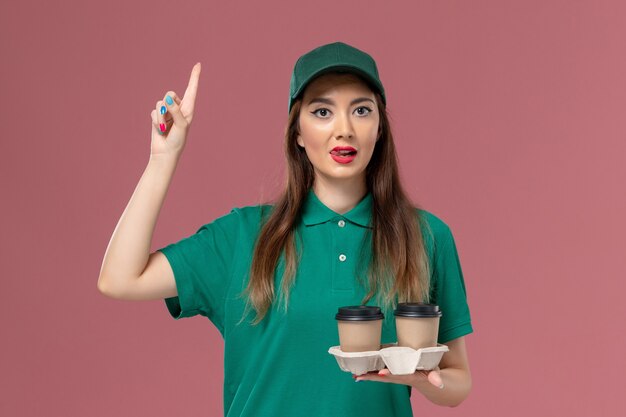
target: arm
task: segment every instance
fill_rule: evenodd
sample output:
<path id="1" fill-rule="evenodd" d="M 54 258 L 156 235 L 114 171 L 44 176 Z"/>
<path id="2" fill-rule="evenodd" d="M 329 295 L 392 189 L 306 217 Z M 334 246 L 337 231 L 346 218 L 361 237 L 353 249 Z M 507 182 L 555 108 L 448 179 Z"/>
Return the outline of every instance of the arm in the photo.
<path id="1" fill-rule="evenodd" d="M 158 101 L 151 114 L 152 121 L 151 150 L 149 162 L 133 194 L 114 231 L 104 256 L 97 285 L 99 290 L 110 297 L 131 300 L 142 300 L 163 298 L 178 295 L 173 272 L 165 256 L 161 253 L 149 254 L 150 246 L 156 222 L 181 154 L 184 148 L 188 131 L 192 121 L 200 71 L 200 63 L 193 67 L 188 86 L 183 99 L 179 99 L 175 92 L 169 91 L 162 100 Z"/>
<path id="2" fill-rule="evenodd" d="M 133 194 L 114 231 L 105 254 L 98 281 L 98 289 L 104 294 L 114 298 L 139 300 L 144 299 L 160 298 L 161 294 L 153 294 L 151 298 L 146 293 L 142 298 L 142 291 L 132 287 L 137 286 L 139 278 L 145 270 L 150 272 L 144 282 L 154 283 L 171 296 L 176 295 L 176 289 L 171 268 L 162 254 L 158 253 L 150 255 L 150 246 L 157 219 L 175 170 L 178 158 L 174 157 L 160 156 L 151 158 Z M 145 288 L 149 292 L 154 292 L 149 288 Z M 154 280 L 161 280 L 160 284 Z"/>

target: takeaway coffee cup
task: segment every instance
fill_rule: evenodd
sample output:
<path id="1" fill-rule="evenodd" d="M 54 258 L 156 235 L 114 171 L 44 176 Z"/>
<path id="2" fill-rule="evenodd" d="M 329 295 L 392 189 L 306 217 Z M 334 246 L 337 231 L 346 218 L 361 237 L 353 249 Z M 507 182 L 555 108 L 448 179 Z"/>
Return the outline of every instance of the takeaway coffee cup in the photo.
<path id="1" fill-rule="evenodd" d="M 396 332 L 398 340 L 398 346 L 407 346 L 417 350 L 421 348 L 437 346 L 437 342 L 439 325 L 439 321 L 442 314 L 437 305 L 420 303 L 399 303 L 394 313 L 396 325 Z"/>
<path id="2" fill-rule="evenodd" d="M 339 308 L 335 317 L 338 322 L 338 328 L 340 343 L 340 349 L 344 352 L 354 352 L 375 351 L 380 349 L 382 326 L 384 316 L 379 307 L 359 305 L 360 306 L 349 306 Z"/>

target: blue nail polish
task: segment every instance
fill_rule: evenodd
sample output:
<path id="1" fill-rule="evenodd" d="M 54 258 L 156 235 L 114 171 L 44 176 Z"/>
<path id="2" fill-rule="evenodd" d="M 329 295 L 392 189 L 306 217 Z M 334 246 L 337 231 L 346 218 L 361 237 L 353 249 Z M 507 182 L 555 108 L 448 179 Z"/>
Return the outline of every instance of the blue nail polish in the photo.
<path id="1" fill-rule="evenodd" d="M 173 102 L 172 98 L 168 95 L 166 97 L 166 101 L 168 105 L 172 105 L 173 103 Z"/>
<path id="2" fill-rule="evenodd" d="M 160 113 L 163 114 L 165 114 L 167 110 L 165 106 L 162 106 L 160 109 Z"/>

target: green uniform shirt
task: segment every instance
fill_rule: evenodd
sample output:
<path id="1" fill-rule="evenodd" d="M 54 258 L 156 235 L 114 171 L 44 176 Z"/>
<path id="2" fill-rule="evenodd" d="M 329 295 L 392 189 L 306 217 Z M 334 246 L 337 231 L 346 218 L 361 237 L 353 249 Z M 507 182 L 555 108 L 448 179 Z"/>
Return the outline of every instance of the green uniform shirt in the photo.
<path id="1" fill-rule="evenodd" d="M 201 315 L 211 320 L 221 333 L 225 341 L 224 416 L 274 417 L 279 416 L 341 416 L 345 417 L 412 416 L 409 386 L 368 381 L 355 383 L 350 373 L 342 371 L 328 349 L 339 344 L 335 314 L 340 306 L 359 305 L 366 292 L 357 281 L 357 276 L 364 273 L 371 251 L 371 230 L 369 226 L 373 199 L 369 193 L 350 211 L 342 215 L 330 210 L 310 189 L 297 225 L 297 233 L 301 240 L 297 245 L 302 254 L 286 314 L 275 303 L 259 326 L 251 326 L 247 320 L 238 325 L 244 311 L 245 300 L 239 296 L 247 284 L 255 240 L 272 206 L 262 205 L 238 208 L 202 227 L 193 235 L 160 249 L 171 263 L 179 296 L 164 299 L 170 314 L 176 319 Z M 433 233 L 423 233 L 431 265 L 431 302 L 440 305 L 443 315 L 440 320 L 439 344 L 473 332 L 463 276 L 453 236 L 448 226 L 433 214 L 419 210 Z M 393 312 L 386 312 L 382 332 L 382 343 L 397 342 Z M 278 292 L 284 266 L 281 258 L 275 274 L 275 287 Z M 367 305 L 376 305 L 373 298 Z"/>

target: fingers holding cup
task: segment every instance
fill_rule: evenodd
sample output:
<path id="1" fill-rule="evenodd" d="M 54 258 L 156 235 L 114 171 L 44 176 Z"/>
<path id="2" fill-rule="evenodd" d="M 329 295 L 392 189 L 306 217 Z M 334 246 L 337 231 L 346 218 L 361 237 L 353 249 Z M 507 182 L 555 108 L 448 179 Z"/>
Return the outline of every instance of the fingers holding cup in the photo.
<path id="1" fill-rule="evenodd" d="M 440 370 L 437 366 L 436 368 L 429 372 L 428 373 L 427 378 L 430 383 L 439 388 L 442 389 L 444 388 L 444 384 L 440 373 Z"/>

